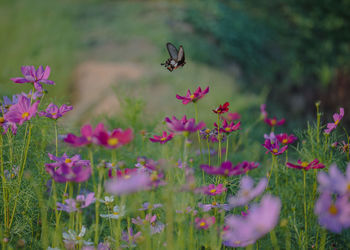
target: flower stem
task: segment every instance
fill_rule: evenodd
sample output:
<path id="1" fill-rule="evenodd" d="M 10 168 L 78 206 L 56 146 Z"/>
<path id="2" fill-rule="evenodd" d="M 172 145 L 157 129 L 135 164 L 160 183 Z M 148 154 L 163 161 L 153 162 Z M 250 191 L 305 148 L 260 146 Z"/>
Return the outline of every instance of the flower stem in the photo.
<path id="1" fill-rule="evenodd" d="M 220 129 L 220 114 L 218 114 L 218 124 L 217 122 L 218 128 L 217 127 L 218 131 L 218 159 L 219 163 L 217 164 L 220 165 L 221 163 L 221 144 Z"/>
<path id="2" fill-rule="evenodd" d="M 1 132 L 0 134 L 0 162 L 1 172 L 1 176 L 2 182 L 1 180 L 2 188 L 3 192 L 2 193 L 4 205 L 4 219 L 5 229 L 6 231 L 9 229 L 8 226 L 8 213 L 7 215 L 8 207 L 7 209 L 8 205 L 7 194 L 6 179 L 4 171 L 3 151 L 3 137 Z M 5 232 L 5 234 L 7 233 L 9 232 Z"/>
<path id="3" fill-rule="evenodd" d="M 306 172 L 304 169 L 303 174 L 303 179 L 304 195 L 304 211 L 305 227 L 305 233 L 306 243 L 307 241 L 307 214 L 306 207 L 307 209 L 306 198 Z"/>
<path id="4" fill-rule="evenodd" d="M 274 250 L 278 250 L 280 249 L 278 243 L 276 235 L 274 230 L 273 229 L 270 233 L 270 236 L 273 247 Z"/>
<path id="5" fill-rule="evenodd" d="M 211 159 L 211 154 L 210 149 L 209 138 L 207 138 L 207 142 L 208 156 L 208 164 L 210 167 Z"/>
<path id="6" fill-rule="evenodd" d="M 320 247 L 319 249 L 322 250 L 326 249 L 325 248 L 327 235 L 327 231 L 324 229 L 323 229 L 321 238 Z"/>
<path id="7" fill-rule="evenodd" d="M 200 132 L 201 131 L 197 130 L 198 144 L 199 142 L 200 155 L 201 163 L 202 161 L 202 149 L 200 137 Z M 198 103 L 194 102 L 195 112 L 195 120 L 197 124 L 199 122 L 198 117 L 198 109 L 197 104 Z"/>
<path id="8" fill-rule="evenodd" d="M 227 136 L 226 141 L 226 150 L 225 161 L 227 161 L 228 155 L 229 140 L 229 136 Z"/>
<path id="9" fill-rule="evenodd" d="M 320 121 L 321 113 L 319 113 L 319 110 L 320 102 L 316 102 L 315 106 L 316 106 L 317 123 L 317 135 L 316 139 L 318 144 L 320 143 Z"/>

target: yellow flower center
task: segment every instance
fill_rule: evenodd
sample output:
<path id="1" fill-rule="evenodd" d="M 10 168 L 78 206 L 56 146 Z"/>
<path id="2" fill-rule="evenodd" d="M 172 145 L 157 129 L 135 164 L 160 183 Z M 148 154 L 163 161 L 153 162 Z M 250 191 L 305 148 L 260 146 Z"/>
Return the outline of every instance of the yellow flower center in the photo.
<path id="1" fill-rule="evenodd" d="M 6 120 L 2 117 L 0 117 L 0 123 L 4 123 L 5 121 Z"/>
<path id="2" fill-rule="evenodd" d="M 278 151 L 275 147 L 272 151 L 274 153 L 278 153 Z"/>
<path id="3" fill-rule="evenodd" d="M 333 203 L 329 208 L 328 210 L 331 215 L 335 215 L 339 212 L 338 211 L 335 205 Z"/>
<path id="4" fill-rule="evenodd" d="M 214 201 L 213 203 L 212 201 L 212 205 L 215 206 L 217 205 L 217 202 Z"/>
<path id="5" fill-rule="evenodd" d="M 22 115 L 23 120 L 24 119 L 28 117 L 29 115 L 29 113 L 28 112 L 24 112 Z"/>
<path id="6" fill-rule="evenodd" d="M 195 95 L 193 94 L 189 97 L 192 99 L 196 98 L 195 97 Z"/>
<path id="7" fill-rule="evenodd" d="M 119 212 L 113 212 L 113 215 L 119 215 Z"/>
<path id="8" fill-rule="evenodd" d="M 339 125 L 337 124 L 341 121 L 337 120 L 333 123 L 336 125 Z"/>
<path id="9" fill-rule="evenodd" d="M 30 98 L 32 97 L 32 94 L 28 94 L 27 97 Z"/>
<path id="10" fill-rule="evenodd" d="M 231 128 L 230 127 L 226 127 L 225 130 L 225 131 L 230 132 L 231 130 Z"/>
<path id="11" fill-rule="evenodd" d="M 54 113 L 52 113 L 53 116 L 57 114 L 55 111 Z"/>
<path id="12" fill-rule="evenodd" d="M 242 193 L 242 195 L 246 197 L 249 196 L 250 192 L 248 190 L 244 190 Z"/>
<path id="13" fill-rule="evenodd" d="M 208 192 L 212 193 L 215 193 L 217 191 L 214 187 L 214 189 L 212 189 Z"/>
<path id="14" fill-rule="evenodd" d="M 158 180 L 158 173 L 157 172 L 153 172 L 151 175 L 151 181 L 155 181 Z"/>
<path id="15" fill-rule="evenodd" d="M 211 130 L 210 129 L 206 129 L 205 131 L 208 135 L 209 134 Z"/>
<path id="16" fill-rule="evenodd" d="M 227 168 L 224 172 L 225 175 L 228 175 L 229 174 L 229 170 Z"/>
<path id="17" fill-rule="evenodd" d="M 117 138 L 109 138 L 107 143 L 109 144 L 107 145 L 113 146 L 117 145 L 119 141 L 118 140 Z"/>
<path id="18" fill-rule="evenodd" d="M 308 162 L 303 162 L 302 161 L 301 166 L 305 168 L 306 167 L 308 166 Z"/>
<path id="19" fill-rule="evenodd" d="M 88 141 L 91 141 L 92 137 L 90 136 L 88 136 L 86 137 Z"/>
<path id="20" fill-rule="evenodd" d="M 128 179 L 132 176 L 129 175 L 124 175 L 124 179 Z"/>
<path id="21" fill-rule="evenodd" d="M 282 144 L 287 144 L 288 143 L 288 139 L 283 139 L 282 142 Z"/>
<path id="22" fill-rule="evenodd" d="M 207 225 L 206 224 L 205 222 L 201 222 L 199 225 L 201 226 L 199 227 L 203 227 Z"/>
<path id="23" fill-rule="evenodd" d="M 350 183 L 348 183 L 347 187 L 347 191 L 350 191 Z"/>
<path id="24" fill-rule="evenodd" d="M 73 161 L 69 158 L 67 158 L 66 160 L 65 158 L 65 163 L 71 163 Z"/>
<path id="25" fill-rule="evenodd" d="M 164 137 L 163 137 L 159 140 L 164 141 L 168 138 Z"/>
<path id="26" fill-rule="evenodd" d="M 272 119 L 271 121 L 271 125 L 274 126 L 277 124 L 277 120 L 276 119 Z"/>

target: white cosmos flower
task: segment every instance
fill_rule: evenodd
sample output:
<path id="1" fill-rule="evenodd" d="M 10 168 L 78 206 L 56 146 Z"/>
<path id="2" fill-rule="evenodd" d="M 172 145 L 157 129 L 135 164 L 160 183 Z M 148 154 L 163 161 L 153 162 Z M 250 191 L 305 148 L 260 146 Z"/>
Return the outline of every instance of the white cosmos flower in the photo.
<path id="1" fill-rule="evenodd" d="M 111 214 L 100 214 L 101 217 L 105 218 L 118 219 L 124 216 L 125 214 L 125 205 L 124 205 L 120 207 L 117 204 L 113 209 L 113 213 Z"/>
<path id="2" fill-rule="evenodd" d="M 113 203 L 114 199 L 114 196 L 105 196 L 103 200 L 101 199 L 99 199 L 100 202 L 106 204 L 104 205 L 108 205 L 112 203 Z"/>

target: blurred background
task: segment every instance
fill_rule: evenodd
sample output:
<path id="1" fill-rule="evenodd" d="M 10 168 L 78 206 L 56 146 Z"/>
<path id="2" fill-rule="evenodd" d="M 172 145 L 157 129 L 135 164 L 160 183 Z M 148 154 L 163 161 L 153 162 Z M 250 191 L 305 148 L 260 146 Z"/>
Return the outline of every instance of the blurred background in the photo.
<path id="1" fill-rule="evenodd" d="M 126 114 L 132 112 L 142 112 L 153 119 L 161 120 L 166 115 L 192 113 L 192 107 L 183 106 L 174 98 L 176 94 L 184 95 L 189 87 L 192 91 L 196 86 L 211 87 L 210 93 L 200 104 L 200 109 L 210 110 L 229 100 L 231 111 L 240 113 L 255 112 L 258 116 L 260 104 L 266 102 L 269 110 L 278 117 L 285 116 L 291 127 L 315 115 L 314 103 L 320 99 L 322 110 L 327 114 L 338 112 L 340 106 L 350 111 L 350 70 L 350 1 L 312 0 L 303 1 L 283 0 L 258 1 L 248 0 L 154 1 L 60 0 L 0 0 L 0 95 L 7 95 L 30 90 L 30 86 L 11 83 L 10 78 L 21 76 L 20 65 L 49 65 L 52 69 L 50 79 L 56 81 L 56 87 L 45 86 L 49 92 L 49 98 L 56 102 L 70 102 L 75 108 L 68 119 L 74 122 L 84 122 L 100 115 Z M 169 57 L 165 45 L 169 41 L 177 46 L 184 45 L 187 64 L 171 73 L 159 65 Z"/>

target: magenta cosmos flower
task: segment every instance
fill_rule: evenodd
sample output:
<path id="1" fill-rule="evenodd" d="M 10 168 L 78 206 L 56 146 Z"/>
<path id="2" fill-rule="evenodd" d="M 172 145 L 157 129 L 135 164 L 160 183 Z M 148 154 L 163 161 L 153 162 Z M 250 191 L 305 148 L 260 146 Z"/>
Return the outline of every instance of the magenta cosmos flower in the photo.
<path id="1" fill-rule="evenodd" d="M 323 172 L 318 173 L 317 179 L 319 183 L 319 191 L 324 192 L 332 192 L 336 193 L 340 195 L 350 194 L 350 163 L 348 163 L 346 171 L 346 175 L 344 176 L 342 172 L 338 169 L 336 165 L 334 164 L 329 167 L 329 173 L 327 174 Z"/>
<path id="2" fill-rule="evenodd" d="M 233 215 L 226 218 L 226 229 L 222 236 L 224 241 L 223 242 L 224 245 L 232 247 L 243 247 L 252 244 L 269 232 L 275 227 L 278 221 L 279 216 L 281 207 L 280 199 L 269 195 L 265 195 L 262 199 L 259 205 L 252 205 L 247 215 L 243 217 Z"/>
<path id="3" fill-rule="evenodd" d="M 181 120 L 178 120 L 174 115 L 172 119 L 172 121 L 170 118 L 166 117 L 165 120 L 169 129 L 170 130 L 174 132 L 189 132 L 191 133 L 201 129 L 206 126 L 204 122 L 200 122 L 197 124 L 195 124 L 195 119 L 193 118 L 187 120 L 186 114 Z"/>
<path id="4" fill-rule="evenodd" d="M 67 143 L 74 147 L 78 147 L 88 145 L 92 143 L 98 144 L 98 141 L 96 137 L 97 137 L 101 131 L 104 131 L 104 125 L 103 123 L 99 123 L 94 130 L 90 124 L 88 124 L 84 125 L 81 129 L 81 135 L 83 135 L 79 137 L 71 133 L 66 136 L 64 140 Z"/>
<path id="5" fill-rule="evenodd" d="M 149 138 L 150 141 L 153 142 L 159 142 L 160 144 L 164 144 L 172 139 L 174 135 L 173 133 L 169 133 L 169 134 L 165 131 L 164 130 L 162 136 L 154 135 L 153 138 Z"/>
<path id="6" fill-rule="evenodd" d="M 270 127 L 279 126 L 283 125 L 285 123 L 285 119 L 284 118 L 280 120 L 279 119 L 278 121 L 276 117 L 271 118 L 267 118 L 267 116 L 264 120 L 264 122 L 270 126 Z"/>
<path id="7" fill-rule="evenodd" d="M 128 194 L 148 189 L 151 183 L 150 176 L 144 173 L 139 173 L 135 172 L 134 174 L 130 174 L 127 178 L 119 178 L 117 177 L 110 180 L 105 183 L 105 191 L 114 195 L 121 195 Z"/>
<path id="8" fill-rule="evenodd" d="M 229 110 L 228 106 L 230 105 L 229 102 L 225 102 L 223 105 L 219 105 L 219 107 L 212 111 L 215 113 L 220 114 L 222 114 L 228 112 Z"/>
<path id="9" fill-rule="evenodd" d="M 183 101 L 181 102 L 186 105 L 187 104 L 191 102 L 195 103 L 197 101 L 205 96 L 209 91 L 209 85 L 203 92 L 201 88 L 202 87 L 198 87 L 196 91 L 191 94 L 191 91 L 188 89 L 186 96 L 184 96 L 176 95 L 176 98 Z"/>
<path id="10" fill-rule="evenodd" d="M 60 162 L 45 164 L 45 169 L 48 174 L 57 182 L 63 183 L 66 182 L 76 182 L 78 183 L 87 181 L 91 175 L 92 170 L 91 169 L 90 161 L 78 161 L 71 163 Z"/>
<path id="11" fill-rule="evenodd" d="M 207 229 L 214 224 L 216 220 L 214 216 L 210 217 L 198 218 L 200 217 L 195 218 L 195 224 L 198 229 L 202 229 L 206 230 Z"/>
<path id="12" fill-rule="evenodd" d="M 40 65 L 36 71 L 34 66 L 22 66 L 21 68 L 22 74 L 25 76 L 23 77 L 10 78 L 15 83 L 33 83 L 36 90 L 41 91 L 43 90 L 41 83 L 53 85 L 55 84 L 54 81 L 48 79 L 50 75 L 50 67 L 48 66 L 47 65 L 44 71 L 43 66 Z"/>
<path id="13" fill-rule="evenodd" d="M 124 145 L 129 143 L 133 138 L 133 132 L 131 128 L 129 128 L 123 131 L 121 128 L 117 128 L 119 129 L 114 129 L 112 132 L 102 131 L 97 135 L 97 137 L 99 144 L 107 148 L 112 149 L 118 148 Z"/>
<path id="14" fill-rule="evenodd" d="M 259 167 L 259 163 L 245 161 L 241 163 L 239 163 L 235 166 L 229 161 L 225 161 L 227 162 L 223 162 L 219 167 L 217 167 L 206 165 L 201 165 L 200 168 L 207 173 L 211 175 L 231 176 L 236 175 L 240 175 L 245 173 L 252 169 Z"/>
<path id="15" fill-rule="evenodd" d="M 75 155 L 71 157 L 70 157 L 65 153 L 61 156 L 63 157 L 57 157 L 49 153 L 48 154 L 50 160 L 55 161 L 57 163 L 64 163 L 68 165 L 68 166 L 72 166 L 76 163 L 83 164 L 88 164 L 91 162 L 88 160 L 81 160 L 81 159 L 80 155 Z"/>
<path id="16" fill-rule="evenodd" d="M 73 109 L 73 106 L 68 106 L 65 104 L 64 104 L 60 107 L 52 103 L 50 104 L 49 104 L 46 110 L 47 111 L 43 111 L 39 112 L 39 116 L 45 116 L 51 119 L 55 119 L 56 120 L 64 115 L 64 114 Z"/>
<path id="17" fill-rule="evenodd" d="M 63 202 L 65 203 L 61 203 L 57 202 L 57 210 L 61 210 L 65 211 L 69 213 L 74 212 L 87 207 L 93 203 L 96 201 L 94 200 L 96 200 L 93 192 L 92 192 L 86 195 L 79 195 L 75 198 L 77 199 L 68 199 Z"/>
<path id="18" fill-rule="evenodd" d="M 272 143 L 271 142 L 270 140 L 265 140 L 265 143 L 261 145 L 263 146 L 267 149 L 266 153 L 270 152 L 274 155 L 278 155 L 282 154 L 287 150 L 288 146 L 288 145 L 281 147 L 279 142 L 277 141 L 276 141 Z"/>
<path id="19" fill-rule="evenodd" d="M 327 129 L 324 130 L 324 133 L 328 134 L 335 129 L 343 117 L 344 115 L 344 108 L 340 108 L 340 112 L 339 114 L 337 113 L 334 114 L 333 117 L 334 122 L 332 123 L 328 123 L 327 125 Z"/>
<path id="20" fill-rule="evenodd" d="M 286 145 L 294 143 L 297 139 L 297 137 L 292 134 L 289 135 L 285 133 L 280 133 L 282 134 L 278 134 L 277 133 L 276 138 L 281 144 Z"/>
<path id="21" fill-rule="evenodd" d="M 29 120 L 36 115 L 37 110 L 39 103 L 39 101 L 35 102 L 32 106 L 31 104 L 31 100 L 30 99 L 23 96 L 21 96 L 17 104 L 13 105 L 9 108 L 9 110 L 5 115 L 5 120 L 9 121 L 10 122 L 17 123 L 21 126 L 24 122 Z"/>
<path id="22" fill-rule="evenodd" d="M 318 218 L 320 225 L 335 233 L 340 233 L 344 229 L 348 228 L 350 225 L 350 208 L 349 197 L 346 195 L 337 197 L 335 203 L 332 198 L 332 193 L 326 192 L 321 194 L 318 200 L 315 205 L 315 214 L 318 215 Z"/>
<path id="23" fill-rule="evenodd" d="M 261 179 L 254 189 L 254 183 L 253 179 L 248 176 L 244 176 L 241 180 L 240 185 L 240 189 L 236 195 L 236 196 L 229 198 L 229 203 L 232 207 L 243 206 L 247 204 L 252 200 L 258 196 L 263 193 L 267 185 L 267 179 L 265 178 Z"/>
<path id="24" fill-rule="evenodd" d="M 320 163 L 318 159 L 314 159 L 313 161 L 309 162 L 303 162 L 300 160 L 296 161 L 298 162 L 298 164 L 286 163 L 287 166 L 291 168 L 299 169 L 303 169 L 303 170 L 307 171 L 311 169 L 320 169 L 325 168 L 325 165 L 321 163 Z"/>
<path id="25" fill-rule="evenodd" d="M 236 124 L 232 121 L 233 122 L 229 123 L 225 120 L 223 120 L 222 127 L 220 128 L 220 132 L 223 133 L 229 134 L 230 133 L 240 129 L 240 126 L 241 122 L 239 122 Z M 215 126 L 217 130 L 218 128 L 218 126 L 215 122 L 214 125 Z"/>
<path id="26" fill-rule="evenodd" d="M 223 186 L 223 184 L 218 184 L 216 187 L 214 184 L 210 184 L 207 186 L 199 188 L 200 191 L 207 195 L 213 196 L 218 195 L 219 195 L 227 190 Z"/>

